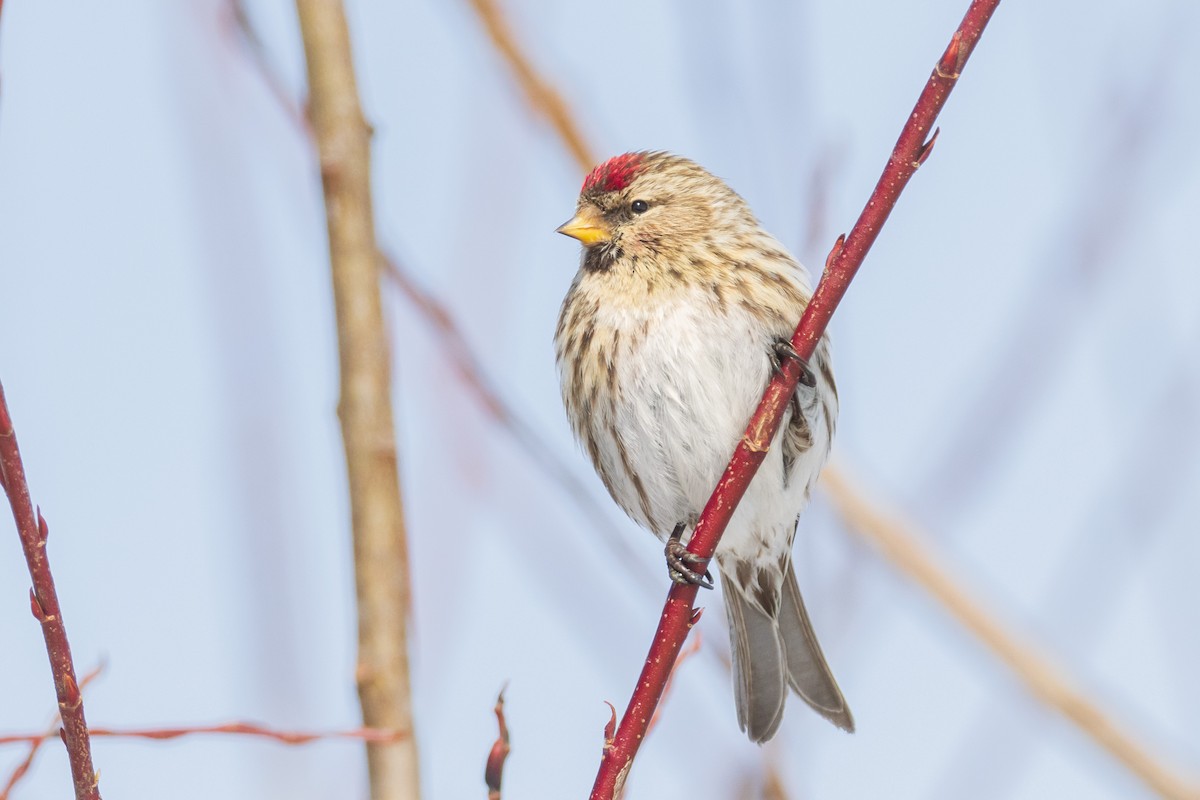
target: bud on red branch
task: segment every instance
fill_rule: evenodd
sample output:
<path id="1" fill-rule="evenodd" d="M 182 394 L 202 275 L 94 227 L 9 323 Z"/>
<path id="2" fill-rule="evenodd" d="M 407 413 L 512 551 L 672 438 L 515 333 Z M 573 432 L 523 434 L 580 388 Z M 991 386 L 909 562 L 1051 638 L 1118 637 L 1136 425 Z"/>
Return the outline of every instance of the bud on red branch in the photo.
<path id="1" fill-rule="evenodd" d="M 3 390 L 0 386 L 0 483 L 8 497 L 32 581 L 30 594 L 31 610 L 42 628 L 52 671 L 62 723 L 61 735 L 67 748 L 76 800 L 99 800 L 100 796 L 92 760 L 88 730 L 70 648 L 46 551 L 48 526 L 40 511 L 33 506 L 15 433 Z"/>

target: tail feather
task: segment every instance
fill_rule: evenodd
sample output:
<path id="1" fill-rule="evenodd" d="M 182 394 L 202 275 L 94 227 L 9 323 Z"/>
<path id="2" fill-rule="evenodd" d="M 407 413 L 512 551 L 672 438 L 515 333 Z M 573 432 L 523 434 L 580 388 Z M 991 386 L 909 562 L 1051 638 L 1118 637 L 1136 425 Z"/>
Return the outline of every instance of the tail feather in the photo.
<path id="1" fill-rule="evenodd" d="M 852 715 L 820 647 L 808 616 L 796 579 L 794 568 L 789 564 L 783 583 L 781 605 L 777 622 L 785 648 L 789 684 L 806 703 L 836 726 L 848 732 L 853 732 L 855 727 Z"/>
<path id="2" fill-rule="evenodd" d="M 818 713 L 843 730 L 853 732 L 855 727 L 852 715 L 820 648 L 803 602 L 792 566 L 788 563 L 785 574 L 774 571 L 773 601 L 762 598 L 764 573 L 758 573 L 758 590 L 753 599 L 747 592 L 753 587 L 745 586 L 721 568 L 722 589 L 729 621 L 737 713 L 740 726 L 755 743 L 765 742 L 774 736 L 782 720 L 788 685 Z M 773 607 L 774 615 L 762 607 L 764 602 Z"/>
<path id="3" fill-rule="evenodd" d="M 722 589 L 729 621 L 737 713 L 740 726 L 753 742 L 765 742 L 775 734 L 782 719 L 787 691 L 787 667 L 780 632 L 775 620 L 744 595 L 739 585 L 722 570 Z"/>

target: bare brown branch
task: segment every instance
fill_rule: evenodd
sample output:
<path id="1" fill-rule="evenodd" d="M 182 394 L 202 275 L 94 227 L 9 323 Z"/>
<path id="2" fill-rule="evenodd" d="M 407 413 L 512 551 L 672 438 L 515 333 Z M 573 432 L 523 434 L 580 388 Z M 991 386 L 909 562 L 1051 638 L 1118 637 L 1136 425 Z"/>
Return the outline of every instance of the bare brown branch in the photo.
<path id="1" fill-rule="evenodd" d="M 851 529 L 875 547 L 886 559 L 929 593 L 1018 676 L 1032 694 L 1045 704 L 1058 710 L 1092 739 L 1124 764 L 1160 796 L 1174 800 L 1195 800 L 1200 797 L 1200 785 L 1190 785 L 1159 762 L 1149 751 L 1123 730 L 1094 702 L 1033 648 L 1008 631 L 963 588 L 926 548 L 910 526 L 878 507 L 839 470 L 831 467 L 825 470 L 822 477 L 824 487 Z"/>
<path id="2" fill-rule="evenodd" d="M 395 743 L 367 745 L 372 800 L 410 800 L 419 797 L 419 770 L 413 729 L 407 644 L 409 573 L 391 399 L 390 358 L 380 296 L 380 280 L 370 186 L 370 133 L 359 103 L 347 22 L 341 0 L 296 0 L 308 67 L 311 117 L 317 142 L 325 195 L 341 369 L 340 417 L 348 467 L 359 621 L 359 659 L 357 680 L 365 725 L 410 733 Z"/>
<path id="3" fill-rule="evenodd" d="M 68 638 L 47 554 L 48 526 L 40 511 L 33 506 L 15 433 L 3 389 L 0 384 L 0 479 L 9 501 L 33 585 L 30 591 L 31 610 L 41 625 L 51 667 L 71 770 L 76 800 L 99 800 L 98 778 L 94 769 L 80 686 L 77 679 Z"/>

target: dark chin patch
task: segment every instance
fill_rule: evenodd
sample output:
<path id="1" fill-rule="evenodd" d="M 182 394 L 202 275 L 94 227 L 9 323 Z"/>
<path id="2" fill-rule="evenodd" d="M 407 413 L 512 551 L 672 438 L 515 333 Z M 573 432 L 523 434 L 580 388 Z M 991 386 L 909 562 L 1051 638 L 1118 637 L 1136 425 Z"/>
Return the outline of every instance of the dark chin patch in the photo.
<path id="1" fill-rule="evenodd" d="M 612 244 L 604 244 L 599 246 L 588 248 L 585 252 L 582 267 L 589 272 L 607 272 L 623 254 L 622 248 Z"/>

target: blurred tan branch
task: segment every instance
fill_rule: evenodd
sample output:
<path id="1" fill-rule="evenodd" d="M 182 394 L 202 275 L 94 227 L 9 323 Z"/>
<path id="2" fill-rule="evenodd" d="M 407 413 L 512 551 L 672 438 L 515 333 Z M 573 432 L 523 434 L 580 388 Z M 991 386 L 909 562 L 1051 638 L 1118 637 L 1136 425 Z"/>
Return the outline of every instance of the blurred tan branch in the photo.
<path id="1" fill-rule="evenodd" d="M 769 762 L 769 768 L 766 775 L 762 789 L 762 800 L 789 800 L 789 796 L 776 764 Z"/>
<path id="2" fill-rule="evenodd" d="M 1098 744 L 1123 763 L 1160 796 L 1180 800 L 1200 798 L 1200 787 L 1190 785 L 1156 760 L 1154 756 L 1120 728 L 1099 706 L 1082 692 L 1033 647 L 1010 632 L 957 582 L 922 541 L 923 537 L 894 513 L 885 511 L 840 470 L 830 467 L 823 472 L 822 485 L 847 523 L 849 528 L 877 549 L 885 559 L 928 592 L 956 619 L 983 643 L 1020 678 L 1030 692 L 1043 703 L 1058 710 Z"/>
<path id="3" fill-rule="evenodd" d="M 311 117 L 318 147 L 325 197 L 341 366 L 341 396 L 339 408 L 348 469 L 359 621 L 359 661 L 356 675 L 365 726 L 409 733 L 399 743 L 367 745 L 372 800 L 413 800 L 419 797 L 419 771 L 412 716 L 407 640 L 409 593 L 408 560 L 392 410 L 390 358 L 380 295 L 380 279 L 370 186 L 370 132 L 359 103 L 347 22 L 341 0 L 296 0 L 308 68 Z"/>
<path id="4" fill-rule="evenodd" d="M 595 164 L 595 160 L 581 132 L 581 128 L 556 89 L 539 74 L 514 37 L 503 13 L 493 0 L 469 0 L 491 39 L 494 46 L 511 69 L 531 108 L 548 120 L 582 171 L 586 172 Z"/>

